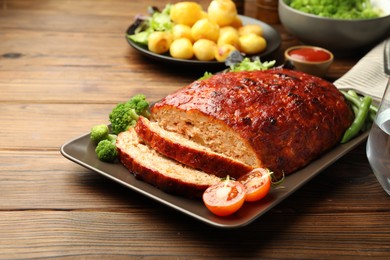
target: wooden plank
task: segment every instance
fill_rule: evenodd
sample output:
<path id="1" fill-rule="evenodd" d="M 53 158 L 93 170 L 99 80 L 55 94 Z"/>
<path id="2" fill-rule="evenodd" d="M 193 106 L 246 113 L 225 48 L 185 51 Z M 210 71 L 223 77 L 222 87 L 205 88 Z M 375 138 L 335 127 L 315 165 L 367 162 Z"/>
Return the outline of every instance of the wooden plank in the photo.
<path id="1" fill-rule="evenodd" d="M 18 210 L 43 209 L 62 210 L 102 208 L 112 209 L 119 208 L 129 209 L 133 207 L 138 207 L 144 202 L 146 206 L 150 201 L 136 193 L 98 174 L 84 168 L 64 158 L 58 151 L 48 152 L 25 151 L 23 152 L 0 152 L 0 173 L 1 191 L 0 210 Z"/>
<path id="2" fill-rule="evenodd" d="M 142 10 L 150 4 L 165 3 L 162 1 L 146 1 L 140 2 L 136 1 L 116 0 L 114 5 L 110 1 L 97 4 L 93 1 L 87 1 L 69 0 L 65 1 L 49 0 L 42 3 L 42 1 L 16 0 L 8 1 L 10 0 L 0 0 L 0 4 L 1 10 L 9 12 L 13 11 L 17 11 L 21 13 L 26 12 L 33 12 L 39 14 L 47 14 L 60 15 L 64 14 L 73 15 L 81 15 L 86 16 L 90 15 L 101 16 L 125 16 L 130 12 L 137 10 Z"/>
<path id="3" fill-rule="evenodd" d="M 101 102 L 107 102 L 107 97 L 113 97 L 115 103 L 130 96 L 129 85 L 133 92 L 143 93 L 145 89 L 151 88 L 165 95 L 192 82 L 204 74 L 204 69 L 178 68 L 174 69 L 166 66 L 161 67 L 161 63 L 142 56 L 129 46 L 123 36 L 119 36 L 107 41 L 100 41 L 100 39 L 93 39 L 84 34 L 62 33 L 45 35 L 44 33 L 28 32 L 19 33 L 8 33 L 7 37 L 12 39 L 12 44 L 0 44 L 0 53 L 4 53 L 0 61 L 0 67 L 4 69 L 0 73 L 0 88 L 2 92 L 0 99 L 6 102 L 10 100 L 18 101 L 38 102 L 42 101 L 49 102 L 71 103 L 78 102 L 82 103 Z M 40 38 L 44 38 L 47 43 L 42 50 Z M 26 38 L 30 39 L 33 44 L 26 44 Z M 145 66 L 149 67 L 146 71 L 141 68 Z"/>
<path id="4" fill-rule="evenodd" d="M 191 220 L 183 221 L 181 216 L 175 215 L 163 209 L 155 214 L 136 209 L 130 212 L 103 211 L 99 212 L 91 211 L 22 211 L 0 212 L 1 221 L 0 246 L 0 258 L 9 258 L 82 257 L 104 256 L 109 257 L 122 256 L 147 258 L 151 257 L 198 258 L 210 257 L 225 258 L 288 258 L 333 259 L 353 257 L 388 257 L 390 235 L 380 224 L 390 221 L 389 214 L 382 213 L 348 214 L 327 215 L 283 214 L 269 216 L 244 229 L 226 231 L 212 228 Z M 361 221 L 362 217 L 371 221 Z M 144 226 L 144 222 L 153 224 Z M 370 230 L 369 234 L 364 230 Z"/>
<path id="5" fill-rule="evenodd" d="M 69 140 L 77 137 L 89 131 L 93 125 L 101 123 L 108 123 L 108 115 L 112 108 L 112 105 L 85 105 L 81 104 L 77 105 L 71 104 L 8 104 L 0 103 L 0 109 L 2 112 L 2 119 L 0 122 L 0 126 L 2 130 L 3 139 L 0 144 L 0 148 L 13 150 L 18 149 L 51 149 L 58 150 L 61 145 Z"/>
<path id="6" fill-rule="evenodd" d="M 3 92 L 0 98 L 4 103 L 14 102 L 31 103 L 77 103 L 81 104 L 94 103 L 107 103 L 114 104 L 125 101 L 135 94 L 143 94 L 147 95 L 148 99 L 154 101 L 161 98 L 190 83 L 196 78 L 185 77 L 173 73 L 165 75 L 159 79 L 152 73 L 143 75 L 130 73 L 127 71 L 112 71 L 105 69 L 94 69 L 93 67 L 76 69 L 72 70 L 57 68 L 53 71 L 53 67 L 33 72 L 0 72 L 0 88 Z"/>

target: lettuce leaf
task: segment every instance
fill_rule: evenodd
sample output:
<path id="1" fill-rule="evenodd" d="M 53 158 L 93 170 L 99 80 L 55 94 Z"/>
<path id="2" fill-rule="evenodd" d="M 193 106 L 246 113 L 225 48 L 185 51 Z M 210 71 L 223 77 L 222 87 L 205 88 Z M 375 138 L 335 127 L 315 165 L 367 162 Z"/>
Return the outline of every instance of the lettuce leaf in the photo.
<path id="1" fill-rule="evenodd" d="M 248 71 L 261 70 L 265 70 L 270 68 L 274 66 L 276 62 L 275 60 L 271 61 L 261 62 L 259 57 L 256 57 L 252 59 L 252 60 L 247 57 L 246 57 L 239 63 L 234 64 L 230 66 L 230 71 L 236 72 L 241 71 Z"/>
<path id="2" fill-rule="evenodd" d="M 168 31 L 172 30 L 174 24 L 173 23 L 170 18 L 170 12 L 172 4 L 167 4 L 165 8 L 161 11 L 154 11 L 150 17 L 149 17 L 134 30 L 134 34 L 126 36 L 135 43 L 146 45 L 148 44 L 148 38 L 151 33 L 155 31 Z"/>

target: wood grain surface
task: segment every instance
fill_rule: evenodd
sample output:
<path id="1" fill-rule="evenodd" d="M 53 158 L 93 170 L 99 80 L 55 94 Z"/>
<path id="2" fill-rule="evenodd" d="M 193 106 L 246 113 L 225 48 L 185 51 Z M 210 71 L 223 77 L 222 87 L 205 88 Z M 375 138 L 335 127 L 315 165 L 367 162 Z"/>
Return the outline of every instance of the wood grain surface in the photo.
<path id="1" fill-rule="evenodd" d="M 168 1 L 140 1 L 118 0 L 104 1 L 82 0 L 0 0 L 0 131 L 2 136 L 0 143 L 0 259 L 36 259 L 51 258 L 74 259 L 239 259 L 243 258 L 264 259 L 353 259 L 387 258 L 390 254 L 390 200 L 375 179 L 366 157 L 364 143 L 346 155 L 269 212 L 249 225 L 242 228 L 230 230 L 219 229 L 200 222 L 109 180 L 66 159 L 60 153 L 61 144 L 88 132 L 93 124 L 108 123 L 108 114 L 116 103 L 125 101 L 134 94 L 144 93 L 150 101 L 155 101 L 189 83 L 203 74 L 204 68 L 195 69 L 164 64 L 141 55 L 129 46 L 125 38 L 125 31 L 137 14 L 146 14 L 147 7 L 152 5 L 163 7 Z M 363 51 L 349 56 L 338 55 L 327 76 L 328 80 L 335 80 L 346 72 L 364 55 Z M 282 46 L 271 58 L 283 63 L 283 49 L 300 43 L 278 24 L 273 26 L 281 33 Z M 245 1 L 245 15 L 256 18 L 255 0 Z M 207 8 L 209 1 L 197 1 Z"/>

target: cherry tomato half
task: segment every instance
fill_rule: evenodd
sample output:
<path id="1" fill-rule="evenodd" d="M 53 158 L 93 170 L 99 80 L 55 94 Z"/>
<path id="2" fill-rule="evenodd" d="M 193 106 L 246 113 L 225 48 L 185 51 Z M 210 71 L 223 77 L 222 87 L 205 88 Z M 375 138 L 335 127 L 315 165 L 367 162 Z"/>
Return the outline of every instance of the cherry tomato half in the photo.
<path id="1" fill-rule="evenodd" d="M 245 200 L 246 195 L 246 191 L 244 185 L 237 181 L 228 179 L 221 182 L 211 186 L 204 192 L 203 196 L 203 200 L 206 206 L 210 211 L 216 215 L 221 216 L 227 216 L 232 214 L 240 209 L 243 204 Z"/>
<path id="2" fill-rule="evenodd" d="M 271 185 L 271 181 L 270 172 L 268 169 L 262 168 L 256 168 L 250 172 L 240 177 L 238 180 L 240 182 L 244 185 L 247 192 L 245 201 L 257 201 L 263 198 L 269 193 Z"/>

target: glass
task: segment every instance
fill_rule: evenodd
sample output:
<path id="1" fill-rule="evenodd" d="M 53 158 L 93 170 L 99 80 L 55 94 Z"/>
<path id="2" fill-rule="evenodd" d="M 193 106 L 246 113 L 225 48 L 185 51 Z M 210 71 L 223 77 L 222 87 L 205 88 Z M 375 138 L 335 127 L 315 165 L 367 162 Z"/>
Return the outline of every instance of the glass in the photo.
<path id="1" fill-rule="evenodd" d="M 367 157 L 369 161 L 371 167 L 376 177 L 383 188 L 390 196 L 390 79 L 389 79 L 384 93 L 374 122 L 370 131 L 367 143 Z"/>

